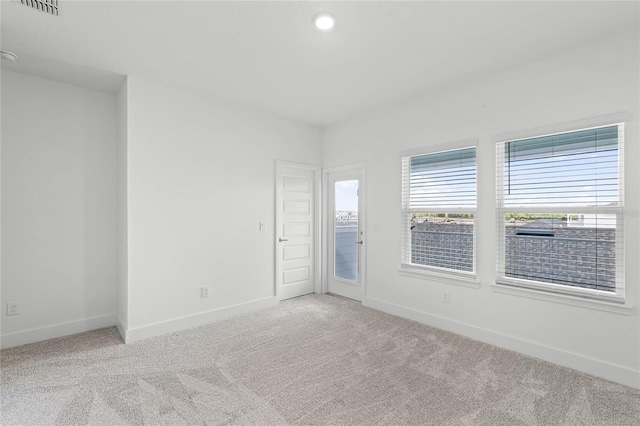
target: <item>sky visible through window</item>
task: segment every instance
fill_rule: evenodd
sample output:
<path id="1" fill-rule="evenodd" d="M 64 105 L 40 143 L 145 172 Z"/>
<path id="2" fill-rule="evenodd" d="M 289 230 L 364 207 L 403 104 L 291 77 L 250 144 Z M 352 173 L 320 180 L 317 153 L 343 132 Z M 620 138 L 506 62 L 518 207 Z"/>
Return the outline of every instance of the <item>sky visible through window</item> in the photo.
<path id="1" fill-rule="evenodd" d="M 605 151 L 579 153 L 542 158 L 505 162 L 504 171 L 504 183 L 505 207 L 532 207 L 573 206 L 580 207 L 617 205 L 618 197 L 618 153 L 616 148 Z"/>
<path id="2" fill-rule="evenodd" d="M 409 192 L 409 208 L 442 208 L 444 213 L 449 208 L 462 208 L 466 207 L 474 209 L 476 204 L 476 148 L 467 148 L 457 150 L 412 157 L 410 161 Z"/>
<path id="3" fill-rule="evenodd" d="M 457 208 L 464 207 L 475 208 L 475 198 L 476 188 L 475 179 L 476 169 L 475 165 L 443 169 L 440 169 L 435 172 L 413 172 L 410 179 L 410 208 L 416 208 L 425 207 L 429 208 L 442 207 L 445 211 L 448 206 Z"/>
<path id="4" fill-rule="evenodd" d="M 344 181 L 337 181 L 335 184 L 335 210 L 343 212 L 358 212 L 358 180 L 346 180 Z"/>

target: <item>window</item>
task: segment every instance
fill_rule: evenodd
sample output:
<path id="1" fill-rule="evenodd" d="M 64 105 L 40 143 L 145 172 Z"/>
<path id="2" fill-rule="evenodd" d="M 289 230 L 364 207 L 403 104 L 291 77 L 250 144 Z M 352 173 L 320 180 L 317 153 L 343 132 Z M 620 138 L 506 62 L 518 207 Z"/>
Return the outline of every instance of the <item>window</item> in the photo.
<path id="1" fill-rule="evenodd" d="M 475 241 L 474 220 L 476 208 L 476 147 L 466 148 L 406 157 L 402 157 L 402 246 L 401 261 L 404 266 L 413 266 L 442 272 L 470 274 L 475 273 Z"/>
<path id="2" fill-rule="evenodd" d="M 610 125 L 525 139 L 505 141 L 497 143 L 497 216 L 498 252 L 497 271 L 498 283 L 523 286 L 595 298 L 619 300 L 623 299 L 623 225 L 622 156 L 623 124 Z"/>

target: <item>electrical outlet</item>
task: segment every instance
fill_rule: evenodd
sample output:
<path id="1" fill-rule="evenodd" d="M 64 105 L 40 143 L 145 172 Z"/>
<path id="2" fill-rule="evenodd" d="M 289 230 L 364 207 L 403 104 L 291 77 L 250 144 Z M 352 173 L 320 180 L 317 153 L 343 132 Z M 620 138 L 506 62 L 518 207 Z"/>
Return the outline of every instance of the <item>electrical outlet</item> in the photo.
<path id="1" fill-rule="evenodd" d="M 201 287 L 201 298 L 208 298 L 209 296 L 209 287 L 204 286 L 206 287 Z"/>
<path id="2" fill-rule="evenodd" d="M 16 302 L 7 302 L 6 309 L 6 315 L 8 316 L 15 315 L 19 314 L 19 304 Z"/>
<path id="3" fill-rule="evenodd" d="M 262 222 L 262 220 L 259 224 L 259 231 L 265 231 L 265 222 Z"/>
<path id="4" fill-rule="evenodd" d="M 442 299 L 443 303 L 450 303 L 450 293 L 448 292 L 444 292 L 443 295 Z"/>

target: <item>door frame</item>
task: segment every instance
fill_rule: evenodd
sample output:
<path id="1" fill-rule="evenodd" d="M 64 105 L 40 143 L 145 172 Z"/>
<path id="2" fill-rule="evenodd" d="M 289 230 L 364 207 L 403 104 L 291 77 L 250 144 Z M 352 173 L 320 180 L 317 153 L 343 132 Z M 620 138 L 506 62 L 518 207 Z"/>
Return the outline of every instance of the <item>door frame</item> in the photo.
<path id="1" fill-rule="evenodd" d="M 329 187 L 329 175 L 332 173 L 345 173 L 352 172 L 356 173 L 360 176 L 359 191 L 358 195 L 359 201 L 359 213 L 358 217 L 359 225 L 359 230 L 364 231 L 363 238 L 364 243 L 360 247 L 360 254 L 359 256 L 360 268 L 359 274 L 361 282 L 361 300 L 364 301 L 366 297 L 366 251 L 367 243 L 366 220 L 366 163 L 362 162 L 349 164 L 322 169 L 322 235 L 322 278 L 321 293 L 328 293 L 328 280 L 331 273 L 329 270 L 329 232 L 332 232 L 332 227 L 330 221 L 333 217 L 333 212 L 329 212 L 329 207 L 334 204 L 328 201 Z"/>
<path id="2" fill-rule="evenodd" d="M 281 286 L 280 277 L 280 245 L 278 239 L 280 235 L 280 211 L 279 207 L 282 201 L 281 189 L 278 180 L 280 168 L 284 167 L 300 169 L 314 172 L 314 194 L 313 199 L 315 203 L 313 211 L 314 216 L 313 221 L 314 255 L 312 260 L 313 264 L 313 269 L 314 291 L 318 295 L 321 291 L 321 261 L 322 257 L 321 248 L 321 214 L 322 210 L 321 183 L 321 167 L 302 163 L 298 163 L 281 160 L 275 160 L 275 173 L 274 177 L 276 194 L 275 195 L 274 230 L 273 235 L 275 260 L 274 265 L 275 269 L 274 274 L 274 295 L 277 301 L 280 301 Z"/>

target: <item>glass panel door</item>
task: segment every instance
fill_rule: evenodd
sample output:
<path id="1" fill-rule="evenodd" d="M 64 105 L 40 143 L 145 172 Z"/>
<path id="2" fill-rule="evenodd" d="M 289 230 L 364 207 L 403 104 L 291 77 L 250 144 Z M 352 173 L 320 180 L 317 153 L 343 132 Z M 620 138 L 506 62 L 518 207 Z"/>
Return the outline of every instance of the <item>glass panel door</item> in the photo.
<path id="1" fill-rule="evenodd" d="M 335 181 L 334 186 L 334 263 L 334 277 L 337 278 L 358 283 L 358 267 L 359 245 L 360 247 L 358 228 L 358 192 L 359 182 L 357 179 L 347 180 Z"/>

